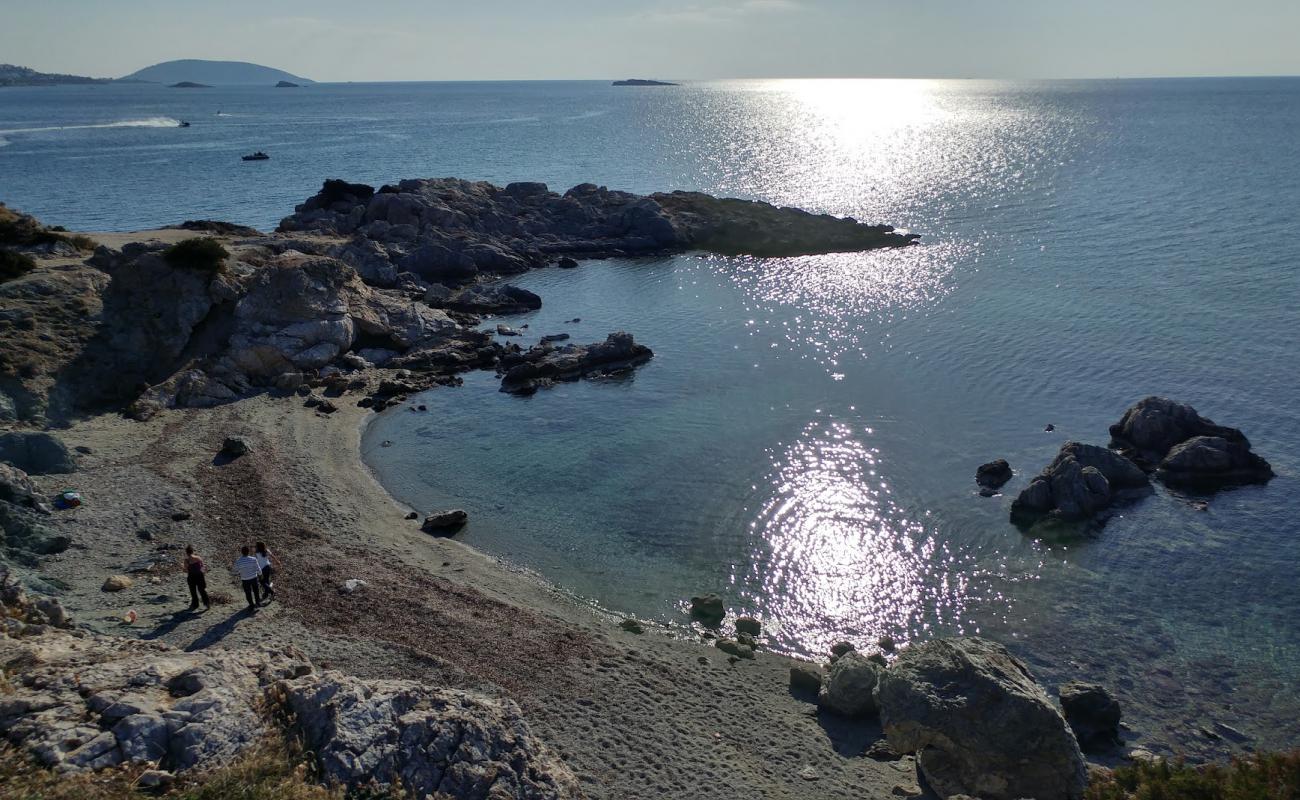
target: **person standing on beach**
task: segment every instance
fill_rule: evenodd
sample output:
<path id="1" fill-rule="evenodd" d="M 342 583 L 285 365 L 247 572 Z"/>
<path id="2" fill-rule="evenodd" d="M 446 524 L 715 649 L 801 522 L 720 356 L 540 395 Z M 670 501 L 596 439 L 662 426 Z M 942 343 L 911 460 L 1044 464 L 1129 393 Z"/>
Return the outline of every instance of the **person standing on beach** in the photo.
<path id="1" fill-rule="evenodd" d="M 187 582 L 191 598 L 190 611 L 197 610 L 201 599 L 206 611 L 211 605 L 206 589 L 206 567 L 202 558 L 196 554 L 193 545 L 187 545 L 185 549 L 184 569 L 187 577 Z"/>
<path id="2" fill-rule="evenodd" d="M 234 568 L 242 583 L 242 587 L 246 597 L 249 611 L 256 611 L 261 599 L 259 583 L 261 571 L 257 558 L 253 557 L 248 546 L 242 546 L 241 551 L 241 557 L 235 561 Z"/>
<path id="3" fill-rule="evenodd" d="M 273 581 L 274 571 L 278 569 L 279 563 L 269 550 L 264 542 L 260 541 L 255 543 L 254 556 L 258 562 L 260 570 L 260 583 L 264 598 L 268 601 L 274 598 Z"/>

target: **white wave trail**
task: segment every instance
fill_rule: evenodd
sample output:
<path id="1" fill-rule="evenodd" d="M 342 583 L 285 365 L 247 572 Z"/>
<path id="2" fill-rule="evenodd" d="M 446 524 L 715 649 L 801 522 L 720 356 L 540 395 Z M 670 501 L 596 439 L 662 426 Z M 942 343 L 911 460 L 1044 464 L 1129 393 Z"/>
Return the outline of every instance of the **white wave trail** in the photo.
<path id="1" fill-rule="evenodd" d="M 11 129 L 0 130 L 0 135 L 58 131 L 67 130 L 140 127 L 149 128 L 163 128 L 176 127 L 180 126 L 180 120 L 169 117 L 160 116 L 140 119 L 123 120 L 105 123 Z"/>

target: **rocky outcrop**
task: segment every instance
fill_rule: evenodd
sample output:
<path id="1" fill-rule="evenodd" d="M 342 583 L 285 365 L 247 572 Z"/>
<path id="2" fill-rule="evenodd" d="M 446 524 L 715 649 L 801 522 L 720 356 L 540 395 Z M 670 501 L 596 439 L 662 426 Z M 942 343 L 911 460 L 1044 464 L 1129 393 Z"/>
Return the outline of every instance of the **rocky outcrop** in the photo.
<path id="1" fill-rule="evenodd" d="M 1058 693 L 1064 716 L 1084 751 L 1104 750 L 1114 746 L 1120 742 L 1119 729 L 1122 713 L 1119 702 L 1102 686 L 1078 681 L 1073 681 L 1059 686 Z"/>
<path id="2" fill-rule="evenodd" d="M 1110 427 L 1112 445 L 1149 470 L 1154 470 L 1157 477 L 1167 484 L 1197 489 L 1211 489 L 1225 485 L 1267 482 L 1274 474 L 1267 461 L 1252 452 L 1250 442 L 1239 429 L 1219 425 L 1203 417 L 1192 406 L 1157 396 L 1149 396 L 1126 411 L 1120 421 Z"/>
<path id="3" fill-rule="evenodd" d="M 24 471 L 7 463 L 0 462 L 0 502 L 49 514 L 52 510 L 46 497 Z"/>
<path id="4" fill-rule="evenodd" d="M 557 382 L 572 381 L 594 374 L 609 374 L 629 370 L 650 360 L 654 354 L 648 347 L 635 343 L 632 335 L 624 332 L 610 333 L 605 342 L 586 345 L 573 344 L 558 346 L 548 343 L 535 346 L 526 351 L 509 353 L 500 359 L 498 369 L 501 379 L 501 391 L 513 394 L 526 395 Z"/>
<path id="5" fill-rule="evenodd" d="M 698 193 L 679 192 L 643 196 L 583 183 L 560 195 L 543 184 L 523 182 L 503 186 L 449 178 L 407 180 L 374 191 L 371 187 L 332 180 L 279 224 L 282 232 L 304 231 L 356 237 L 349 247 L 357 253 L 382 251 L 391 265 L 430 280 L 453 284 L 471 281 L 480 274 L 511 274 L 561 258 L 648 254 L 697 249 L 720 253 L 783 256 L 911 245 L 917 236 L 896 234 L 890 226 L 858 224 L 855 220 L 815 214 L 754 201 L 721 199 Z M 378 249 L 362 243 L 363 239 L 380 244 Z"/>
<path id="6" fill-rule="evenodd" d="M 980 465 L 977 469 L 975 478 L 978 485 L 989 493 L 995 492 L 1013 477 L 1013 472 L 1008 462 L 1002 458 Z"/>
<path id="7" fill-rule="evenodd" d="M 57 629 L 70 623 L 56 601 L 32 600 L 4 576 L 0 576 L 0 662 L 7 666 L 8 688 L 0 697 L 0 735 L 44 765 L 66 773 L 92 771 L 129 763 L 154 765 L 168 772 L 208 769 L 229 762 L 266 737 L 285 734 L 274 708 L 288 711 L 327 782 L 351 789 L 400 782 L 405 790 L 421 797 L 431 794 L 486 800 L 557 800 L 581 797 L 573 775 L 534 737 L 514 702 L 476 693 L 433 688 L 410 681 L 363 680 L 333 672 L 320 674 L 294 649 L 179 651 L 159 643 Z"/>
<path id="8" fill-rule="evenodd" d="M 891 667 L 881 673 L 878 694 L 882 724 L 890 745 L 896 752 L 916 752 L 919 769 L 940 797 L 961 794 L 996 800 L 1032 797 L 1041 800 L 1074 800 L 1082 796 L 1087 781 L 1085 764 L 1077 743 L 1063 717 L 1026 668 L 1000 645 L 978 638 L 939 639 L 904 649 Z"/>
<path id="9" fill-rule="evenodd" d="M 405 791 L 417 797 L 433 795 L 472 800 L 578 798 L 580 793 L 573 775 L 536 740 L 515 702 L 464 691 L 436 689 L 411 681 L 362 680 L 332 672 L 282 682 L 274 692 L 295 716 L 309 750 L 315 753 L 323 776 L 348 788 L 375 782 L 385 787 L 400 782 Z"/>
<path id="10" fill-rule="evenodd" d="M 1023 489 L 1013 502 L 1011 512 L 1013 521 L 1020 523 L 1033 523 L 1045 517 L 1069 521 L 1103 518 L 1115 504 L 1141 496 L 1151 490 L 1146 474 L 1130 460 L 1106 448 L 1069 441 L 1062 446 L 1055 459 Z"/>
<path id="11" fill-rule="evenodd" d="M 0 434 L 0 462 L 5 462 L 28 474 L 44 475 L 49 474 L 67 474 L 76 472 L 77 466 L 75 460 L 66 445 L 57 437 L 50 433 L 14 431 Z"/>
<path id="12" fill-rule="evenodd" d="M 421 531 L 436 535 L 449 535 L 465 525 L 468 520 L 468 513 L 461 509 L 452 509 L 429 513 L 421 525 Z"/>
<path id="13" fill-rule="evenodd" d="M 879 709 L 875 693 L 883 669 L 880 665 L 855 651 L 848 651 L 831 664 L 819 689 L 818 700 L 819 706 L 834 713 L 851 718 L 873 716 Z"/>
<path id="14" fill-rule="evenodd" d="M 493 284 L 477 284 L 456 292 L 449 292 L 444 296 L 439 296 L 432 291 L 425 294 L 425 302 L 434 307 L 476 314 L 510 314 L 539 309 L 542 305 L 541 297 L 530 291 L 508 284 L 491 283 Z"/>

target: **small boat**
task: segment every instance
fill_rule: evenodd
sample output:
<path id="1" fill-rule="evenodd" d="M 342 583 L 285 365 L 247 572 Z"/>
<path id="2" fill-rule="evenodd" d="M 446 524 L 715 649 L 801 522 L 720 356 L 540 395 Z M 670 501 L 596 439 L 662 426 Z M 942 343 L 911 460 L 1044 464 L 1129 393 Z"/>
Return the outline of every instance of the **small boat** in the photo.
<path id="1" fill-rule="evenodd" d="M 258 151 L 252 154 L 242 156 L 242 161 L 252 161 L 267 160 L 271 157 L 264 152 Z"/>
<path id="2" fill-rule="evenodd" d="M 177 127 L 183 128 L 187 128 L 191 126 L 191 123 L 187 121 L 180 121 Z"/>

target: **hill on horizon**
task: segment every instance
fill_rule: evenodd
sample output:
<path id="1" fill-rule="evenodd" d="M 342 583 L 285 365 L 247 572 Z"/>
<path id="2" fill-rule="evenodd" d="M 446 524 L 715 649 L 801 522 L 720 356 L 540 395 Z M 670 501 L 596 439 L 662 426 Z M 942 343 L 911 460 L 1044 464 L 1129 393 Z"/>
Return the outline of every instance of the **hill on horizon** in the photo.
<path id="1" fill-rule="evenodd" d="M 164 62 L 147 67 L 125 76 L 121 80 L 156 82 L 170 85 L 182 82 L 189 82 L 213 85 L 264 85 L 273 86 L 280 81 L 310 84 L 311 80 L 277 69 L 247 62 L 184 59 Z"/>

